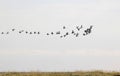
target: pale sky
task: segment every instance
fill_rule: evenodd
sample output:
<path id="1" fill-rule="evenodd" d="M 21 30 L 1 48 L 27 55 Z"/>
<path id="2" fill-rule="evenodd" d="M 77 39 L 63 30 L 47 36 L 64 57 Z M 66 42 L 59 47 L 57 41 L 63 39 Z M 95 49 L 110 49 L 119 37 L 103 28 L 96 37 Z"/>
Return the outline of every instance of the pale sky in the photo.
<path id="1" fill-rule="evenodd" d="M 13 28 L 14 28 L 18 31 L 14 32 L 13 32 L 8 35 L 2 35 L 0 34 L 0 71 L 68 71 L 91 70 L 101 70 L 116 71 L 120 71 L 120 29 L 119 31 L 120 25 L 120 0 L 0 0 L 0 33 L 3 31 L 5 32 L 9 31 Z M 68 36 L 68 37 L 62 39 L 57 36 L 45 36 L 46 32 L 56 31 L 60 30 L 64 33 L 65 31 L 61 28 L 66 25 L 67 31 L 74 29 L 76 25 L 83 25 L 84 30 L 85 29 L 91 25 L 93 25 L 92 33 L 86 36 L 81 36 L 77 38 L 72 36 Z M 31 35 L 21 34 L 15 33 L 19 31 L 17 30 L 22 30 L 22 29 L 30 31 L 39 31 L 42 33 L 39 35 Z M 81 31 L 81 35 L 82 33 L 84 31 Z"/>

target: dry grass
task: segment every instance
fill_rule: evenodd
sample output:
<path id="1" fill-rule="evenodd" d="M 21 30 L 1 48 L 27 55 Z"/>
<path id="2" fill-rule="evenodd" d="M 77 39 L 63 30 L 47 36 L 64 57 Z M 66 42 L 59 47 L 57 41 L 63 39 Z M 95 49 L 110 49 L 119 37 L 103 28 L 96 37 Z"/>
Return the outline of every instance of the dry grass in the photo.
<path id="1" fill-rule="evenodd" d="M 86 72 L 80 71 L 78 72 L 0 72 L 0 76 L 120 76 L 120 72 L 110 72 L 96 71 L 90 71 Z"/>

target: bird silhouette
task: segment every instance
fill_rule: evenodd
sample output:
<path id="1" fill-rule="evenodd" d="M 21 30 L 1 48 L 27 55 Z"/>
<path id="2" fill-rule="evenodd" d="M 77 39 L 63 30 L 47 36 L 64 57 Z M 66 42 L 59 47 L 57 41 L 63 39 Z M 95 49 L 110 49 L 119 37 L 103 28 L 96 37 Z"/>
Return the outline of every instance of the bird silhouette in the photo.
<path id="1" fill-rule="evenodd" d="M 55 33 L 51 32 L 52 35 Z"/>
<path id="2" fill-rule="evenodd" d="M 76 33 L 76 37 L 80 36 L 79 35 L 79 33 Z"/>
<path id="3" fill-rule="evenodd" d="M 62 32 L 59 30 L 55 32 L 53 31 L 52 33 L 52 31 L 48 33 L 45 34 L 48 35 L 56 35 L 60 37 L 61 38 L 65 37 L 72 34 L 73 36 L 78 37 L 79 37 L 80 33 L 79 32 L 83 27 L 83 25 L 79 26 L 75 26 L 75 30 L 72 29 L 69 33 L 69 31 L 65 32 L 64 32 L 63 36 L 62 34 L 61 36 Z M 32 31 L 34 32 L 30 31 L 27 31 L 23 29 L 21 30 L 16 30 L 16 28 L 11 28 L 13 29 L 9 29 L 11 30 L 6 32 L 2 31 L 1 34 L 9 34 L 13 31 L 18 31 L 18 34 L 24 33 L 29 34 L 40 34 L 42 32 Z M 91 24 L 90 27 L 89 27 L 84 30 L 82 31 L 84 31 L 83 36 L 85 36 L 91 33 L 92 31 L 93 26 Z M 62 26 L 62 29 L 66 30 L 66 26 Z M 11 31 L 11 32 L 10 33 L 10 31 Z"/>
<path id="4" fill-rule="evenodd" d="M 73 29 L 71 33 L 74 34 L 74 30 Z"/>
<path id="5" fill-rule="evenodd" d="M 70 34 L 67 32 L 66 31 L 65 35 L 61 36 L 64 37 L 65 37 Z"/>
<path id="6" fill-rule="evenodd" d="M 63 25 L 63 29 L 66 29 L 65 25 L 64 27 Z"/>
<path id="7" fill-rule="evenodd" d="M 20 30 L 19 33 L 25 32 L 24 31 L 24 30 Z"/>
<path id="8" fill-rule="evenodd" d="M 24 32 L 27 34 L 28 32 L 29 31 Z"/>
<path id="9" fill-rule="evenodd" d="M 69 35 L 68 31 L 67 33 L 66 31 L 66 36 Z"/>
<path id="10" fill-rule="evenodd" d="M 87 34 L 83 33 L 83 37 L 84 36 Z"/>
<path id="11" fill-rule="evenodd" d="M 56 33 L 56 34 L 60 34 L 60 31 L 59 31 L 57 32 Z"/>
<path id="12" fill-rule="evenodd" d="M 12 29 L 12 31 L 15 31 L 15 29 Z"/>
<path id="13" fill-rule="evenodd" d="M 32 32 L 29 33 L 32 34 Z"/>
<path id="14" fill-rule="evenodd" d="M 40 34 L 40 32 L 37 33 Z"/>
<path id="15" fill-rule="evenodd" d="M 80 28 L 83 28 L 83 26 L 82 24 Z"/>
<path id="16" fill-rule="evenodd" d="M 60 36 L 61 39 L 63 36 Z"/>
<path id="17" fill-rule="evenodd" d="M 33 33 L 36 34 L 36 32 Z"/>
<path id="18" fill-rule="evenodd" d="M 87 29 L 83 32 L 85 32 L 87 36 L 88 33 L 88 30 L 90 29 Z"/>
<path id="19" fill-rule="evenodd" d="M 66 37 L 66 35 L 62 35 L 65 37 Z"/>
<path id="20" fill-rule="evenodd" d="M 91 32 L 91 30 L 93 26 L 90 26 L 90 28 L 88 28 L 85 30 L 83 31 L 86 33 L 83 34 L 84 36 L 90 34 Z"/>
<path id="21" fill-rule="evenodd" d="M 91 24 L 90 28 L 91 30 L 93 26 Z"/>
<path id="22" fill-rule="evenodd" d="M 49 33 L 46 34 L 49 35 Z"/>
<path id="23" fill-rule="evenodd" d="M 8 34 L 9 34 L 9 32 L 5 33 Z"/>
<path id="24" fill-rule="evenodd" d="M 0 33 L 3 34 L 4 34 L 4 32 Z"/>
<path id="25" fill-rule="evenodd" d="M 79 32 L 81 28 L 82 30 L 82 24 L 81 27 L 77 26 L 76 27 Z"/>
<path id="26" fill-rule="evenodd" d="M 19 33 L 22 33 L 20 30 Z"/>
<path id="27" fill-rule="evenodd" d="M 79 26 L 76 26 L 77 30 L 79 31 L 80 30 Z"/>
<path id="28" fill-rule="evenodd" d="M 91 30 L 93 26 L 89 26 L 91 27 L 88 29 L 89 34 L 90 32 L 91 34 Z"/>

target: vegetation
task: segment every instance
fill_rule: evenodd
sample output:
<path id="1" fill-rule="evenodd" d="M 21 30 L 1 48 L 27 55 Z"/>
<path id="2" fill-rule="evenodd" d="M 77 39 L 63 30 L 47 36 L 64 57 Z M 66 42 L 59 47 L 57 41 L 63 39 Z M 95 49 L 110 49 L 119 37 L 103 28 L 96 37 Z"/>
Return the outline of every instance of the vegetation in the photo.
<path id="1" fill-rule="evenodd" d="M 120 72 L 110 72 L 96 71 L 90 71 L 86 72 L 80 71 L 78 72 L 0 72 L 0 76 L 120 76 Z"/>

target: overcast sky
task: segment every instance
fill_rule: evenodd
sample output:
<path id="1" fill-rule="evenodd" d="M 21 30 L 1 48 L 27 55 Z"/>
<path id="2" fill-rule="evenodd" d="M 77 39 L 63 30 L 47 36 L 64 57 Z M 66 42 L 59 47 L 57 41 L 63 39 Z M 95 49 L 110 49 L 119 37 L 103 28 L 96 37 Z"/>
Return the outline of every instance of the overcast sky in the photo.
<path id="1" fill-rule="evenodd" d="M 109 70 L 120 71 L 120 16 L 120 0 L 0 0 L 0 32 L 4 32 L 11 31 L 12 27 L 16 29 L 16 31 L 11 33 L 8 35 L 1 35 L 0 33 L 0 71 L 67 71 L 90 70 Z M 81 34 L 78 38 L 71 36 L 65 37 L 67 38 L 62 38 L 62 39 L 57 36 L 45 36 L 46 32 L 56 31 L 60 31 L 65 32 L 61 27 L 66 26 L 67 30 L 65 31 L 69 31 L 76 28 L 77 24 L 78 26 L 83 25 L 83 29 L 90 27 L 90 25 L 93 25 L 92 33 L 86 36 L 82 36 L 83 30 L 82 31 L 81 29 Z M 17 34 L 18 30 L 22 30 L 22 29 L 30 31 L 39 31 L 42 33 L 39 35 L 35 35 Z"/>

